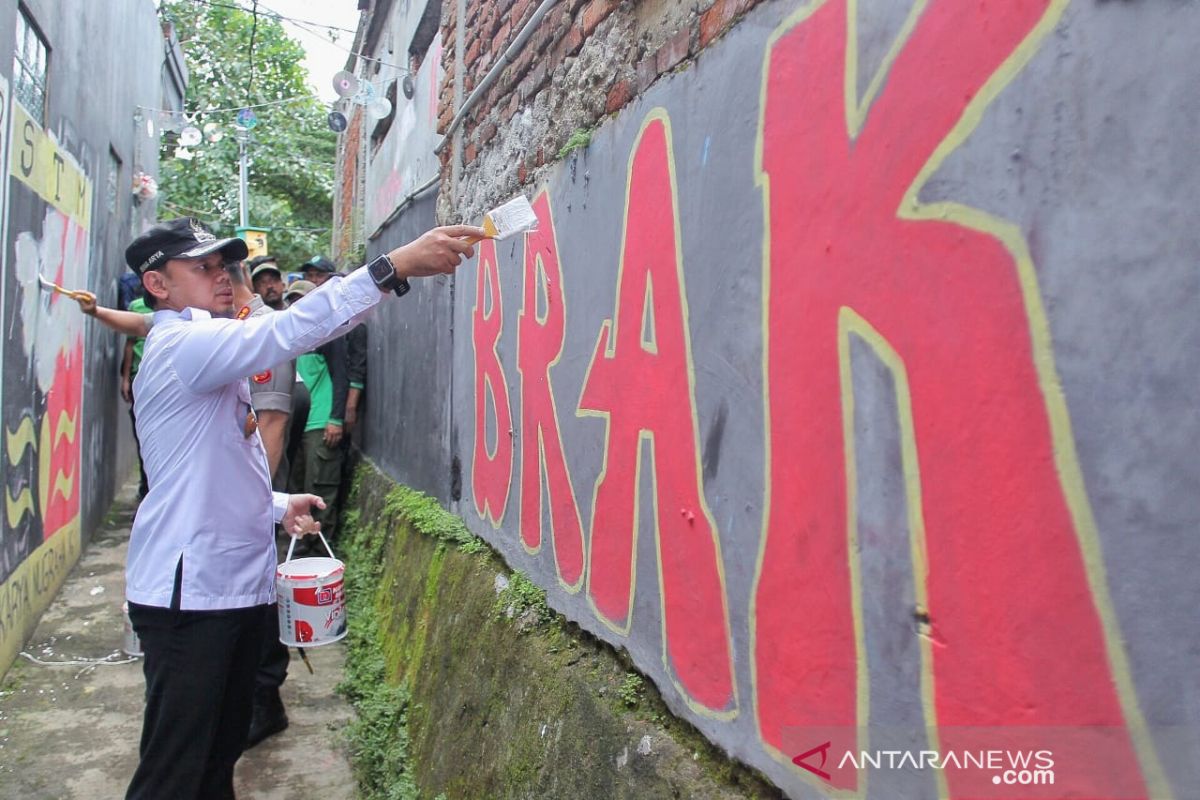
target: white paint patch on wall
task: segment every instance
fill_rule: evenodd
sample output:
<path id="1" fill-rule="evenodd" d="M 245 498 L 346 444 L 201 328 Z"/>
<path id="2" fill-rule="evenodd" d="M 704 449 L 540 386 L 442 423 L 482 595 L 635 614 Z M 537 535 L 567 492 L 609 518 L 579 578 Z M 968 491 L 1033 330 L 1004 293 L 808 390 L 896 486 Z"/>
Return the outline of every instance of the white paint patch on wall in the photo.
<path id="1" fill-rule="evenodd" d="M 43 290 L 39 283 L 39 273 L 48 279 L 68 287 L 86 287 L 89 268 L 88 232 L 52 206 L 47 206 L 40 240 L 29 231 L 19 233 L 14 243 L 15 259 L 13 272 L 21 293 L 19 308 L 23 326 L 22 348 L 34 366 L 37 382 L 42 392 L 48 391 L 54 381 L 57 359 L 60 354 L 65 354 L 84 333 L 84 318 L 74 302 L 64 297 Z"/>

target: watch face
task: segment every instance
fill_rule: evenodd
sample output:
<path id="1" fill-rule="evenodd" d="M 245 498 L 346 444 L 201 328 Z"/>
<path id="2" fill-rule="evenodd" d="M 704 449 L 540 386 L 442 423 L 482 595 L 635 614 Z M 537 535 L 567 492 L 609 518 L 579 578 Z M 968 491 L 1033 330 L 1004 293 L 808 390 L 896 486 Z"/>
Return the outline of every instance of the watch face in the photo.
<path id="1" fill-rule="evenodd" d="M 394 268 L 386 255 L 380 255 L 370 262 L 368 268 L 369 272 L 377 284 L 383 285 L 384 284 L 396 280 Z"/>

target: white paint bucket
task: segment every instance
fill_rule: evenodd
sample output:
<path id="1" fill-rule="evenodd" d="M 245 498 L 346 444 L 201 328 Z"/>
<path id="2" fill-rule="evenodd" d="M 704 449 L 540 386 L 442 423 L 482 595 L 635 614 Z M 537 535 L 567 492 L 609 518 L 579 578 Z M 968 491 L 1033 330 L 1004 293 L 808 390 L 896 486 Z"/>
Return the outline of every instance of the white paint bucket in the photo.
<path id="1" fill-rule="evenodd" d="M 138 636 L 134 630 L 130 619 L 128 603 L 126 602 L 122 605 L 124 630 L 122 650 L 128 655 L 134 657 L 142 657 L 143 653 Z"/>
<path id="2" fill-rule="evenodd" d="M 300 647 L 312 647 L 332 643 L 344 637 L 347 630 L 344 585 L 344 563 L 334 557 L 323 535 L 319 535 L 330 557 L 310 557 L 291 559 L 296 540 L 293 536 L 286 561 L 278 566 L 276 572 L 280 641 L 287 646 Z"/>

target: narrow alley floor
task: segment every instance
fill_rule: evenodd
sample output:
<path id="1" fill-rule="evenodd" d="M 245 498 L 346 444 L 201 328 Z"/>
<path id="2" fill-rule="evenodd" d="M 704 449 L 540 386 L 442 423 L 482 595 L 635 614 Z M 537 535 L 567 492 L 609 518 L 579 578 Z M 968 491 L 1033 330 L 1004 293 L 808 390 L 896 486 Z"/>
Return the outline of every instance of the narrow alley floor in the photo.
<path id="1" fill-rule="evenodd" d="M 133 510 L 134 484 L 127 484 L 23 651 L 47 666 L 20 655 L 0 685 L 0 795 L 27 800 L 74 800 L 122 797 L 137 760 L 144 687 L 141 662 L 122 653 L 123 633 L 124 562 Z M 246 753 L 238 764 L 235 781 L 239 800 L 294 800 L 319 796 L 325 800 L 350 800 L 356 793 L 341 734 L 353 713 L 334 689 L 343 672 L 344 647 L 339 643 L 307 650 L 315 674 L 310 673 L 294 650 L 282 696 L 291 726 Z"/>

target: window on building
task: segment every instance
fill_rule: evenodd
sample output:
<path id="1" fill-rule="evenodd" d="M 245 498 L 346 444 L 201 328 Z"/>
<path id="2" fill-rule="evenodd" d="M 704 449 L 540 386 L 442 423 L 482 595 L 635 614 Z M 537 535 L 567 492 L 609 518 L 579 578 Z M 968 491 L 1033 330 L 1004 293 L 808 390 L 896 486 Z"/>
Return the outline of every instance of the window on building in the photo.
<path id="1" fill-rule="evenodd" d="M 13 70 L 15 95 L 29 111 L 34 118 L 44 124 L 47 86 L 47 69 L 49 46 L 24 7 L 20 7 L 17 21 L 14 66 Z"/>
<path id="2" fill-rule="evenodd" d="M 428 50 L 439 30 L 442 5 L 441 0 L 427 0 L 425 7 L 409 46 L 409 64 L 413 75 L 418 71 Z"/>

